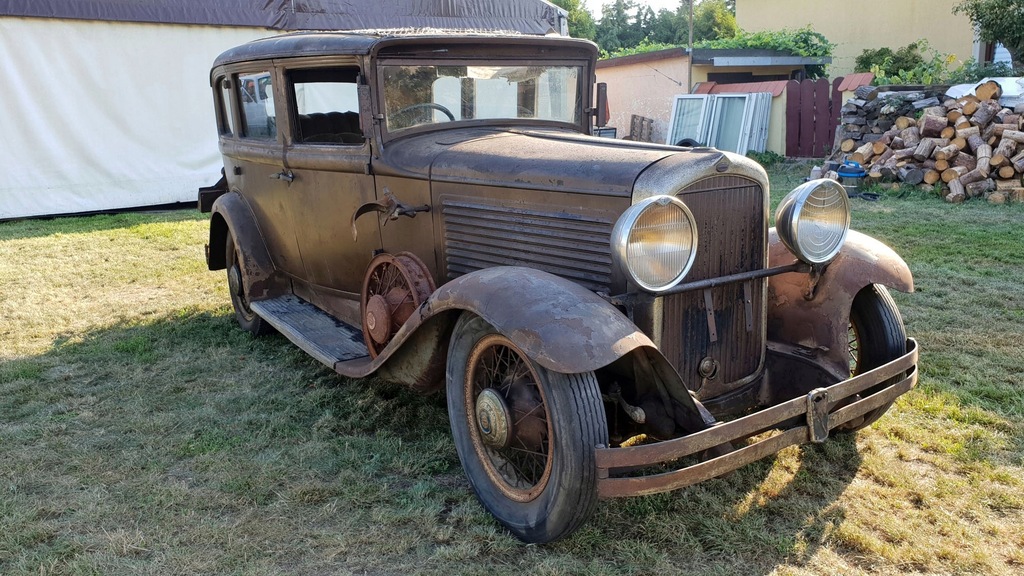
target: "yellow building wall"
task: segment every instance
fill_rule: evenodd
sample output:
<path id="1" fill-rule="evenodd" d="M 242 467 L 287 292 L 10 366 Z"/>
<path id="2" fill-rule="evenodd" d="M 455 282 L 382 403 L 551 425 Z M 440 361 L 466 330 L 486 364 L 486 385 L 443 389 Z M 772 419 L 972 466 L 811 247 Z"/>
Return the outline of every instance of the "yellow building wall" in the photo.
<path id="1" fill-rule="evenodd" d="M 687 60 L 686 56 L 677 58 L 600 68 L 596 70 L 597 82 L 607 82 L 610 115 L 608 125 L 617 128 L 617 138 L 629 135 L 630 117 L 634 114 L 654 119 L 652 138 L 654 142 L 664 143 L 667 136 L 668 121 L 674 96 L 688 93 Z"/>
<path id="2" fill-rule="evenodd" d="M 932 48 L 943 54 L 954 54 L 961 62 L 975 56 L 973 29 L 966 15 L 952 15 L 952 9 L 960 0 L 860 0 L 854 3 L 844 0 L 736 0 L 736 21 L 741 29 L 752 32 L 766 30 L 796 29 L 809 26 L 835 44 L 832 63 L 828 70 L 830 78 L 854 72 L 855 59 L 863 50 L 884 47 L 896 49 L 923 38 L 927 39 Z"/>

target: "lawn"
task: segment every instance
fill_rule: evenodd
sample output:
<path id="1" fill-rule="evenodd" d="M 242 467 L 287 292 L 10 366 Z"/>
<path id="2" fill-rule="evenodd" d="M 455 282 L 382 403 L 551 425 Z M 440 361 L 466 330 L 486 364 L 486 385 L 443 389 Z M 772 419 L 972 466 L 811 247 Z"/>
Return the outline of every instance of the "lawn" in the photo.
<path id="1" fill-rule="evenodd" d="M 816 446 L 793 447 L 724 478 L 664 495 L 601 503 L 588 524 L 571 538 L 548 546 L 525 546 L 507 534 L 477 503 L 462 473 L 450 436 L 443 395 L 420 396 L 378 381 L 342 379 L 276 335 L 255 340 L 236 328 L 222 272 L 207 272 L 202 255 L 207 229 L 205 216 L 187 211 L 0 223 L 0 574 L 565 574 L 854 574 L 955 573 L 1020 574 L 1024 568 L 1024 205 L 993 206 L 977 201 L 954 207 L 916 190 L 902 199 L 891 193 L 877 202 L 854 201 L 854 227 L 889 243 L 906 258 L 916 277 L 917 293 L 895 295 L 910 334 L 922 344 L 920 384 L 870 429 Z M 772 170 L 774 202 L 801 180 L 807 166 L 787 164 Z"/>

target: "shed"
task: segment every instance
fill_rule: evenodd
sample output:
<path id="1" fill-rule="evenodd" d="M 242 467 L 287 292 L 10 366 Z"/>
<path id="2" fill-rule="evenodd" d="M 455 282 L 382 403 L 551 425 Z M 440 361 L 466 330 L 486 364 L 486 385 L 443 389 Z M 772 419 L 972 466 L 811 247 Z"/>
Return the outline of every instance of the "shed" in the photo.
<path id="1" fill-rule="evenodd" d="M 336 29 L 359 30 L 423 29 L 497 31 L 542 35 L 567 33 L 566 12 L 544 0 L 394 0 L 375 2 L 327 0 L 0 0 L 0 65 L 7 76 L 0 114 L 4 145 L 0 157 L 0 220 L 36 216 L 92 212 L 195 201 L 197 189 L 217 181 L 221 165 L 207 73 L 215 57 L 230 47 L 284 31 Z"/>

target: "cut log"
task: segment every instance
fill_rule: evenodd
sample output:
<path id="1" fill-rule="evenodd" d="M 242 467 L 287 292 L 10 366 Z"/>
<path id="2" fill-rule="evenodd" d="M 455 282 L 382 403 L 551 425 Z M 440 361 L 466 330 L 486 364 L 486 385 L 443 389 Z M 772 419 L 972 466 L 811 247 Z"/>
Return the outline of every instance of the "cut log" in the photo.
<path id="1" fill-rule="evenodd" d="M 999 168 L 997 173 L 1000 179 L 1012 179 L 1016 172 L 1012 165 L 1007 165 Z"/>
<path id="2" fill-rule="evenodd" d="M 967 139 L 968 147 L 971 151 L 976 153 L 979 147 L 988 145 L 984 139 L 980 135 L 976 134 L 971 134 Z"/>
<path id="3" fill-rule="evenodd" d="M 977 161 L 976 170 L 980 171 L 986 178 L 988 176 L 990 169 L 990 161 L 992 153 L 991 147 L 986 144 L 980 146 L 976 151 L 976 157 Z"/>
<path id="4" fill-rule="evenodd" d="M 916 147 L 908 147 L 894 151 L 893 157 L 897 162 L 906 160 L 912 157 L 916 150 Z"/>
<path id="5" fill-rule="evenodd" d="M 867 85 L 858 87 L 854 91 L 855 98 L 867 102 L 875 100 L 878 94 L 878 87 Z"/>
<path id="6" fill-rule="evenodd" d="M 945 198 L 946 201 L 952 203 L 960 203 L 964 201 L 966 197 L 966 193 L 963 184 L 961 184 L 959 180 L 952 180 L 949 184 L 950 193 Z"/>
<path id="7" fill-rule="evenodd" d="M 1007 195 L 1003 192 L 995 191 L 985 193 L 985 198 L 988 203 L 999 205 L 1007 203 Z"/>
<path id="8" fill-rule="evenodd" d="M 960 183 L 966 186 L 966 185 L 986 179 L 986 176 L 976 169 L 970 171 L 963 175 L 959 179 Z"/>
<path id="9" fill-rule="evenodd" d="M 914 126 L 911 126 L 901 131 L 900 136 L 903 140 L 906 147 L 912 147 L 916 148 L 921 139 L 918 127 Z"/>
<path id="10" fill-rule="evenodd" d="M 873 148 L 873 143 L 869 142 L 856 149 L 850 157 L 850 159 L 863 165 L 874 155 Z"/>
<path id="11" fill-rule="evenodd" d="M 951 162 L 953 166 L 961 166 L 967 168 L 967 171 L 974 170 L 977 164 L 976 158 L 972 155 L 962 151 L 956 157 L 952 158 Z"/>
<path id="12" fill-rule="evenodd" d="M 934 151 L 934 156 L 936 160 L 950 160 L 955 157 L 960 153 L 960 149 L 953 143 L 943 147 L 937 147 Z"/>
<path id="13" fill-rule="evenodd" d="M 1005 130 L 1017 130 L 1017 125 L 1015 124 L 992 123 L 988 125 L 982 133 L 982 137 L 987 140 L 993 137 L 1000 138 Z"/>
<path id="14" fill-rule="evenodd" d="M 979 105 L 977 109 L 972 116 L 970 121 L 973 125 L 983 127 L 990 123 L 1001 108 L 998 102 L 991 100 L 984 100 Z"/>
<path id="15" fill-rule="evenodd" d="M 944 115 L 943 116 L 926 114 L 920 118 L 918 125 L 922 137 L 938 137 L 943 129 L 949 124 Z"/>
<path id="16" fill-rule="evenodd" d="M 992 100 L 998 100 L 1002 94 L 1002 89 L 1000 84 L 992 80 L 988 80 L 975 87 L 975 94 L 981 101 Z"/>
<path id="17" fill-rule="evenodd" d="M 920 184 L 923 180 L 924 174 L 922 170 L 912 164 L 908 164 L 898 168 L 897 175 L 899 180 L 907 184 L 914 185 Z"/>
<path id="18" fill-rule="evenodd" d="M 923 111 L 923 115 L 927 116 L 929 115 L 940 116 L 945 118 L 947 111 L 942 105 L 925 108 Z"/>
<path id="19" fill-rule="evenodd" d="M 967 139 L 973 136 L 980 136 L 981 132 L 977 126 L 967 126 L 969 127 L 958 128 L 956 131 L 956 137 L 961 138 Z"/>
<path id="20" fill-rule="evenodd" d="M 912 105 L 915 110 L 922 110 L 926 108 L 934 106 L 938 106 L 940 103 L 937 97 L 931 97 L 918 100 L 913 102 Z"/>
<path id="21" fill-rule="evenodd" d="M 949 163 L 948 160 L 934 160 L 934 169 L 940 172 L 946 171 L 949 167 Z"/>
<path id="22" fill-rule="evenodd" d="M 955 124 L 956 121 L 964 115 L 959 109 L 953 109 L 946 113 L 947 119 L 950 124 Z"/>
<path id="23" fill-rule="evenodd" d="M 853 150 L 856 146 L 855 140 L 848 138 L 841 142 L 840 148 L 842 152 L 849 152 Z"/>
<path id="24" fill-rule="evenodd" d="M 1000 179 L 996 180 L 996 188 L 999 190 L 1010 190 L 1018 188 L 1022 186 L 1020 178 L 1010 178 L 1008 179 Z"/>
<path id="25" fill-rule="evenodd" d="M 1024 203 L 1024 187 L 1018 188 L 1012 190 L 1009 195 L 1009 200 L 1016 203 Z"/>
<path id="26" fill-rule="evenodd" d="M 947 139 L 951 139 L 955 137 L 956 129 L 951 126 L 947 126 L 940 131 L 939 137 Z"/>
<path id="27" fill-rule="evenodd" d="M 880 164 L 888 161 L 894 154 L 893 150 L 889 147 L 885 147 L 885 149 L 874 158 L 873 162 L 876 164 Z"/>
<path id="28" fill-rule="evenodd" d="M 1024 173 L 1024 152 L 1022 152 L 1012 157 L 1010 161 L 1014 168 L 1018 173 Z"/>
<path id="29" fill-rule="evenodd" d="M 1013 156 L 1016 150 L 1018 143 L 1012 139 L 1002 138 L 994 149 L 993 152 L 993 157 L 999 154 L 1008 158 Z"/>
<path id="30" fill-rule="evenodd" d="M 967 146 L 967 142 L 965 138 L 956 137 L 951 140 L 951 144 L 956 146 L 960 151 L 964 150 Z"/>
<path id="31" fill-rule="evenodd" d="M 993 170 L 1001 168 L 1005 166 L 1009 166 L 1009 159 L 1006 155 L 996 154 L 995 155 L 994 151 L 989 163 L 990 170 Z"/>
<path id="32" fill-rule="evenodd" d="M 940 180 L 941 175 L 938 171 L 931 169 L 933 170 L 926 170 L 923 175 L 923 181 L 925 184 L 932 185 L 936 183 Z"/>
<path id="33" fill-rule="evenodd" d="M 913 157 L 916 161 L 921 162 L 930 157 L 936 146 L 933 140 L 927 139 L 923 139 L 918 145 L 913 155 Z"/>
<path id="34" fill-rule="evenodd" d="M 946 183 L 956 180 L 968 172 L 968 168 L 961 166 L 955 166 L 944 170 L 941 174 L 941 179 Z"/>
<path id="35" fill-rule="evenodd" d="M 896 119 L 895 123 L 895 127 L 902 131 L 912 126 L 916 126 L 916 120 L 912 118 L 904 116 L 901 116 Z"/>
<path id="36" fill-rule="evenodd" d="M 970 198 L 975 198 L 989 191 L 995 190 L 995 185 L 993 180 L 989 179 L 984 179 L 979 181 L 973 182 L 965 185 L 965 191 Z"/>
<path id="37" fill-rule="evenodd" d="M 979 104 L 977 100 L 968 100 L 964 102 L 961 108 L 963 114 L 968 116 L 972 115 L 978 110 Z"/>
<path id="38" fill-rule="evenodd" d="M 966 116 L 962 116 L 955 121 L 954 120 L 953 126 L 958 130 L 967 128 L 971 126 L 969 119 L 970 118 Z"/>
<path id="39" fill-rule="evenodd" d="M 879 139 L 872 143 L 872 151 L 874 155 L 881 155 L 884 151 L 889 149 L 889 147 L 883 139 Z"/>
<path id="40" fill-rule="evenodd" d="M 1007 138 L 1014 141 L 1018 143 L 1024 143 L 1024 131 L 1010 130 L 1005 130 L 1001 133 L 1002 138 Z"/>
<path id="41" fill-rule="evenodd" d="M 932 170 L 936 169 L 936 160 L 929 158 L 919 163 L 919 167 L 923 170 Z"/>
<path id="42" fill-rule="evenodd" d="M 890 147 L 894 149 L 902 149 L 907 147 L 907 146 L 903 139 L 899 136 L 895 136 L 890 143 Z M 966 141 L 965 144 L 966 146 Z"/>

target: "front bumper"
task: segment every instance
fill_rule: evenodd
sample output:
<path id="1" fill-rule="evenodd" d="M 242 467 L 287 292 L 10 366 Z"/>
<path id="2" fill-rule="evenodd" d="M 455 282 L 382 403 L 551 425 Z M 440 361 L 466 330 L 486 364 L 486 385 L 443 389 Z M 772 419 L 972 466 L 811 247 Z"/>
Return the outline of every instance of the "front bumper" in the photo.
<path id="1" fill-rule="evenodd" d="M 826 387 L 817 388 L 803 395 L 741 418 L 676 439 L 645 445 L 621 448 L 599 448 L 596 452 L 599 497 L 607 498 L 653 494 L 678 489 L 713 478 L 775 453 L 789 446 L 811 442 L 819 443 L 827 439 L 830 430 L 861 417 L 891 402 L 914 387 L 917 382 L 918 344 L 910 337 L 905 355 L 870 371 Z M 779 428 L 795 420 L 799 423 L 775 434 L 714 458 L 672 471 L 648 475 L 620 477 L 615 475 L 640 468 L 663 464 L 698 454 L 721 445 L 746 439 L 772 429 Z M 898 381 L 859 399 L 853 398 L 895 377 L 899 377 Z"/>

